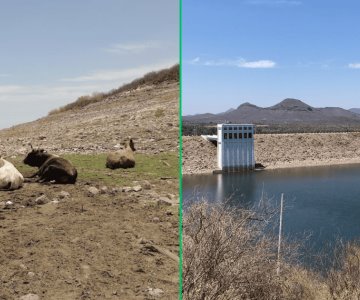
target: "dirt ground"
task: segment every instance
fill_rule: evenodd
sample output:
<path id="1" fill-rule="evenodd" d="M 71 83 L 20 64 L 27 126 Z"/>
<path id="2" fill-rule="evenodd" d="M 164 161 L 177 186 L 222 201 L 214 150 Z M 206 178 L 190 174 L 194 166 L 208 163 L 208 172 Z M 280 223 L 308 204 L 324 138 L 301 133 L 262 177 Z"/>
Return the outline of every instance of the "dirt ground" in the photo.
<path id="1" fill-rule="evenodd" d="M 35 183 L 25 184 L 23 188 L 12 192 L 0 192 L 0 299 L 42 300 L 105 299 L 178 299 L 179 242 L 178 238 L 179 206 L 177 176 L 164 175 L 163 168 L 178 170 L 177 154 L 178 148 L 178 105 L 179 83 L 165 82 L 156 86 L 146 86 L 116 95 L 78 110 L 53 115 L 31 122 L 0 131 L 0 155 L 10 160 L 19 159 L 30 150 L 29 143 L 36 147 L 41 147 L 52 153 L 61 155 L 65 154 L 73 160 L 81 156 L 78 182 L 74 185 L 43 185 Z M 133 137 L 139 160 L 135 168 L 128 172 L 111 174 L 99 160 L 109 151 L 117 150 L 124 138 Z M 86 160 L 83 155 L 96 156 L 98 161 Z M 17 165 L 23 173 L 21 162 L 17 161 Z M 97 170 L 101 170 L 100 176 L 94 176 Z M 159 161 L 151 164 L 153 156 Z M 174 157 L 169 162 L 166 157 Z"/>
<path id="2" fill-rule="evenodd" d="M 267 169 L 310 166 L 360 163 L 360 133 L 357 132 L 353 133 L 314 133 L 306 134 L 302 133 L 294 134 L 259 134 L 255 135 L 255 156 L 256 162 L 264 165 Z M 200 137 L 195 137 L 183 136 L 183 174 L 189 174 L 210 173 L 217 168 L 216 161 L 216 146 Z"/>
<path id="3" fill-rule="evenodd" d="M 149 182 L 135 182 L 142 187 L 141 191 L 123 191 L 118 187 L 103 188 L 95 183 L 80 182 L 75 185 L 42 185 L 35 183 L 27 183 L 22 189 L 11 192 L 0 192 L 0 299 L 18 299 L 22 296 L 31 293 L 36 294 L 43 299 L 177 299 L 178 279 L 178 261 L 166 252 L 178 257 L 178 202 L 175 195 L 169 195 L 168 190 L 176 190 L 178 183 L 174 178 Z M 36 204 L 36 198 L 46 195 L 45 204 Z M 89 187 L 98 187 L 99 193 L 95 195 L 89 193 Z M 7 201 L 13 202 L 13 206 L 6 206 Z M 167 197 L 168 202 L 158 201 Z"/>

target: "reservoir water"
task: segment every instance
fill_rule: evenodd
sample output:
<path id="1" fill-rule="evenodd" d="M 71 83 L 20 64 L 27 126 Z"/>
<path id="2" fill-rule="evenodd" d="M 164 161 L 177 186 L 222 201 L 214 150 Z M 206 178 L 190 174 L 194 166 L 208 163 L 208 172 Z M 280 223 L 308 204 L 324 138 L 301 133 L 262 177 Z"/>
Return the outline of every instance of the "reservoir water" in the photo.
<path id="1" fill-rule="evenodd" d="M 257 171 L 231 174 L 183 176 L 183 204 L 185 209 L 192 202 L 203 198 L 210 202 L 224 203 L 227 201 L 239 207 L 251 208 L 256 207 L 263 193 L 272 205 L 278 205 L 282 193 L 284 193 L 285 201 L 285 207 L 283 223 L 283 233 L 290 239 L 301 240 L 304 236 L 310 234 L 306 242 L 306 251 L 305 256 L 316 254 L 320 251 L 326 251 L 326 247 L 331 247 L 338 238 L 344 241 L 360 239 L 360 165 L 343 165 L 339 166 L 298 168 Z"/>

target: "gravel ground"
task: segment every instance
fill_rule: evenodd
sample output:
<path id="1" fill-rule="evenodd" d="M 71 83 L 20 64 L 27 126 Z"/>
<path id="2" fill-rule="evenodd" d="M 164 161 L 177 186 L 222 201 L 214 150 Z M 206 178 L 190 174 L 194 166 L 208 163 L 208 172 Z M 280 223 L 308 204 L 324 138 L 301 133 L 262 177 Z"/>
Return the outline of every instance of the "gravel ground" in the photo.
<path id="1" fill-rule="evenodd" d="M 343 164 L 356 163 L 360 163 L 360 133 L 357 132 L 353 133 L 317 133 L 305 134 L 301 133 L 297 134 L 257 134 L 255 137 L 255 154 L 256 162 L 263 164 L 267 169 L 294 167 Z M 211 144 L 200 137 L 193 137 L 183 136 L 183 174 L 190 174 L 211 173 L 216 168 L 216 147 Z"/>

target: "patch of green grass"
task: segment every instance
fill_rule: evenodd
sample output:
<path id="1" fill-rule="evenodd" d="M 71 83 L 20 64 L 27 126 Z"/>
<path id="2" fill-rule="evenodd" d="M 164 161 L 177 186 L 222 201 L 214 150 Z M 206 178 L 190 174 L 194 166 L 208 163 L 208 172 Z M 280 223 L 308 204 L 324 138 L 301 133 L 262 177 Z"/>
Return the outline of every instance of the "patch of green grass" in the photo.
<path id="1" fill-rule="evenodd" d="M 67 154 L 61 156 L 72 162 L 72 164 L 78 169 L 78 180 L 85 181 L 89 181 L 101 184 L 114 185 L 118 185 L 122 186 L 127 185 L 131 185 L 133 181 L 140 180 L 156 180 L 165 177 L 178 178 L 178 158 L 177 153 L 163 153 L 154 155 L 140 154 L 135 154 L 136 163 L 135 168 L 127 169 L 120 169 L 112 170 L 105 167 L 106 158 L 107 154 L 96 154 L 92 155 L 82 154 Z M 17 158 L 12 160 L 12 161 L 21 173 L 28 177 L 37 170 L 22 163 L 22 158 Z"/>

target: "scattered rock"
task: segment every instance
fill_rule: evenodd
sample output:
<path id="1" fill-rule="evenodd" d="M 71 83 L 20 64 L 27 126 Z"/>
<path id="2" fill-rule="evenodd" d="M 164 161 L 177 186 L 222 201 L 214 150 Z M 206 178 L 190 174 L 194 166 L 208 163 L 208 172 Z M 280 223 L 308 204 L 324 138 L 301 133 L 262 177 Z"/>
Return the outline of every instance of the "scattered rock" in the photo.
<path id="1" fill-rule="evenodd" d="M 167 197 L 170 199 L 174 200 L 176 197 L 176 195 L 174 194 L 169 194 L 171 193 L 167 194 Z"/>
<path id="2" fill-rule="evenodd" d="M 154 217 L 152 220 L 152 222 L 156 223 L 160 222 L 160 219 L 158 217 Z"/>
<path id="3" fill-rule="evenodd" d="M 11 201 L 6 201 L 5 203 L 5 207 L 3 208 L 7 209 L 10 209 L 14 207 L 14 203 Z"/>
<path id="4" fill-rule="evenodd" d="M 25 295 L 21 297 L 20 296 L 20 300 L 40 300 L 40 297 L 36 294 L 30 294 L 32 293 Z"/>
<path id="5" fill-rule="evenodd" d="M 171 206 L 173 204 L 171 200 L 169 198 L 165 197 L 160 197 L 160 199 L 158 199 L 157 204 L 160 206 Z"/>
<path id="6" fill-rule="evenodd" d="M 88 190 L 88 196 L 95 196 L 99 194 L 99 190 L 95 187 L 89 187 Z"/>
<path id="7" fill-rule="evenodd" d="M 142 183 L 143 189 L 148 190 L 149 190 L 151 189 L 151 185 L 149 181 L 146 180 Z"/>
<path id="8" fill-rule="evenodd" d="M 138 192 L 142 190 L 142 187 L 140 185 L 136 185 L 138 186 L 134 186 L 133 189 L 132 187 L 133 191 Z"/>
<path id="9" fill-rule="evenodd" d="M 65 191 L 61 191 L 59 194 L 59 198 L 61 199 L 65 199 L 70 198 L 70 193 L 69 193 Z"/>
<path id="10" fill-rule="evenodd" d="M 164 292 L 162 289 L 156 288 L 148 288 L 147 291 L 150 296 L 157 297 L 161 297 Z"/>
<path id="11" fill-rule="evenodd" d="M 44 194 L 44 195 L 39 196 L 41 197 L 36 198 L 35 203 L 38 205 L 42 205 L 48 203 L 49 201 L 48 197 Z"/>
<path id="12" fill-rule="evenodd" d="M 149 240 L 142 238 L 139 239 L 139 244 L 150 244 L 153 243 Z"/>
<path id="13" fill-rule="evenodd" d="M 133 188 L 131 187 L 123 187 L 122 190 L 124 192 L 129 192 L 133 191 Z"/>
<path id="14" fill-rule="evenodd" d="M 108 187 L 106 186 L 102 186 L 100 189 L 100 193 L 102 194 L 106 194 L 108 191 Z"/>
<path id="15" fill-rule="evenodd" d="M 35 275 L 35 273 L 33 272 L 29 272 L 26 274 L 30 277 L 34 277 Z"/>

